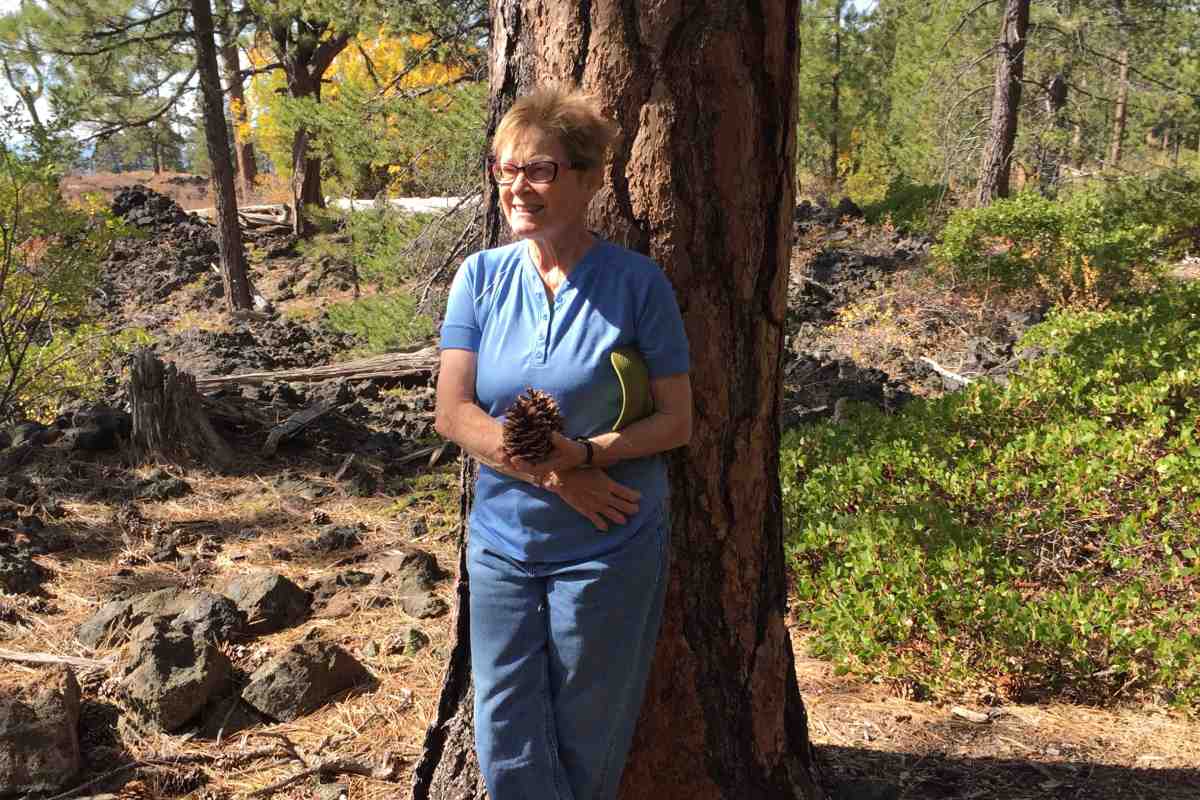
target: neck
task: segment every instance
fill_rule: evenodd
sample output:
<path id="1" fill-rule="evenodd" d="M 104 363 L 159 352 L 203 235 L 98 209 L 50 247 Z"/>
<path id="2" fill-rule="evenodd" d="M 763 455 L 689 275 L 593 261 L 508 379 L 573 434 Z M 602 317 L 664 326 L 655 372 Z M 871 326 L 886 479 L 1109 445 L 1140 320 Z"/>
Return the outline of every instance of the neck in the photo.
<path id="1" fill-rule="evenodd" d="M 552 239 L 529 239 L 530 252 L 536 267 L 545 276 L 551 273 L 558 273 L 565 277 L 583 257 L 592 245 L 594 238 L 586 228 L 581 226 L 560 237 Z"/>

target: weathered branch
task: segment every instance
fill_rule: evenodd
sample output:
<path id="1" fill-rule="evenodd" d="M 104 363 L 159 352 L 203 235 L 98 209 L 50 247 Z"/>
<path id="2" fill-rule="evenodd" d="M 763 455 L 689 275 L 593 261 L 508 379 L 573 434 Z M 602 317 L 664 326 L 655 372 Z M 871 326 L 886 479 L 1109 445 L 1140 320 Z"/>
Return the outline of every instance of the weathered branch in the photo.
<path id="1" fill-rule="evenodd" d="M 216 376 L 205 376 L 196 378 L 197 389 L 210 390 L 223 386 L 245 384 L 254 385 L 272 381 L 283 382 L 316 382 L 340 378 L 355 380 L 378 378 L 428 378 L 434 373 L 438 362 L 439 354 L 437 346 L 429 346 L 413 352 L 381 355 L 344 363 L 317 367 L 265 372 L 256 372 Z"/>

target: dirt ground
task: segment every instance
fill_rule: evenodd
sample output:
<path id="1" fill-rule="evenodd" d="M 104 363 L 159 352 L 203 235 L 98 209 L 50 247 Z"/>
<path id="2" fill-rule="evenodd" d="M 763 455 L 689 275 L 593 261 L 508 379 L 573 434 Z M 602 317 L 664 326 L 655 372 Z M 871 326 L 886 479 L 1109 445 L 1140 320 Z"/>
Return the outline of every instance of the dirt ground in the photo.
<path id="1" fill-rule="evenodd" d="M 100 172 L 86 175 L 69 175 L 64 178 L 62 186 L 65 197 L 76 199 L 88 194 L 100 194 L 110 201 L 118 187 L 141 184 L 170 197 L 187 210 L 209 207 L 213 204 L 208 177 L 186 173 L 163 172 L 156 175 L 153 171 L 146 170 L 121 173 Z"/>
<path id="2" fill-rule="evenodd" d="M 826 783 L 836 800 L 1085 800 L 1195 800 L 1200 797 L 1200 738 L 1196 721 L 1163 708 L 1139 707 L 1101 709 L 1061 704 L 986 707 L 916 702 L 895 696 L 887 686 L 835 674 L 831 664 L 807 656 L 800 636 L 795 637 L 799 684 L 809 716 L 810 731 Z M 974 722 L 954 714 L 954 710 L 987 715 L 987 722 Z"/>

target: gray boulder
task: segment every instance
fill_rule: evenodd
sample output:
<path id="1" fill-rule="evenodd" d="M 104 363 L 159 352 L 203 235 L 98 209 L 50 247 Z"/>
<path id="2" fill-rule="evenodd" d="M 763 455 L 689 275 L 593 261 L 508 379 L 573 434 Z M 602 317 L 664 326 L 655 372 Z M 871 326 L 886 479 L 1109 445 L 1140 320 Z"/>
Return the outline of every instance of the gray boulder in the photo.
<path id="1" fill-rule="evenodd" d="M 49 572 L 34 561 L 27 549 L 13 545 L 0 543 L 0 590 L 13 594 L 36 594 L 40 592 L 41 585 L 49 576 Z"/>
<path id="2" fill-rule="evenodd" d="M 121 691 L 130 708 L 140 720 L 165 732 L 173 732 L 182 728 L 229 685 L 232 674 L 232 665 L 228 657 L 212 643 L 196 639 L 188 631 L 167 627 L 165 620 L 150 621 L 139 630 L 139 635 L 128 647 L 119 667 Z"/>
<path id="3" fill-rule="evenodd" d="M 279 721 L 291 721 L 317 710 L 336 694 L 354 687 L 372 683 L 374 679 L 364 666 L 343 649 L 329 642 L 313 641 L 295 644 L 280 656 L 266 663 L 253 674 L 242 694 L 244 700 L 266 716 Z"/>
<path id="4" fill-rule="evenodd" d="M 39 675 L 31 685 L 0 696 L 0 795 L 56 792 L 63 789 L 81 769 L 81 756 L 79 739 L 80 688 L 72 672 L 65 667 L 59 667 L 48 673 Z"/>
<path id="5" fill-rule="evenodd" d="M 252 635 L 261 635 L 278 631 L 295 625 L 307 618 L 311 609 L 312 596 L 282 575 L 263 570 L 236 577 L 224 587 L 223 594 L 234 602 L 247 618 L 246 632 Z"/>
<path id="6" fill-rule="evenodd" d="M 386 652 L 391 655 L 414 655 L 429 645 L 430 639 L 425 633 L 415 626 L 407 626 L 389 637 L 387 643 Z"/>
<path id="7" fill-rule="evenodd" d="M 380 563 L 380 570 L 376 573 L 375 586 L 385 592 L 384 596 L 390 598 L 393 603 L 400 606 L 408 616 L 420 619 L 436 617 L 448 612 L 448 604 L 431 591 L 435 583 L 444 575 L 433 555 L 414 548 L 401 554 L 391 556 Z"/>
<path id="8" fill-rule="evenodd" d="M 245 628 L 245 616 L 231 599 L 206 591 L 193 593 L 181 588 L 165 588 L 129 599 L 109 602 L 77 628 L 76 640 L 91 648 L 120 644 L 129 638 L 129 632 L 151 620 L 163 620 L 177 629 L 186 628 L 193 635 L 204 640 L 223 641 L 240 632 Z"/>

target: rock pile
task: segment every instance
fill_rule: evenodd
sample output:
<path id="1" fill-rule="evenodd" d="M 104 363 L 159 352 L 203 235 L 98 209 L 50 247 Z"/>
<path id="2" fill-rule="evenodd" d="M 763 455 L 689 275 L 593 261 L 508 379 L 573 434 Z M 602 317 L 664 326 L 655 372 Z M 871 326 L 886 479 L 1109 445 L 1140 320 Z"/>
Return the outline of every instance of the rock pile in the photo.
<path id="1" fill-rule="evenodd" d="M 103 268 L 97 304 L 106 311 L 117 312 L 123 303 L 132 300 L 142 307 L 153 307 L 182 287 L 211 272 L 211 264 L 218 258 L 218 249 L 211 227 L 194 215 L 189 215 L 169 198 L 140 185 L 120 189 L 113 199 L 112 212 L 146 233 L 146 237 L 131 237 L 116 241 Z M 220 296 L 220 279 L 214 282 Z"/>

